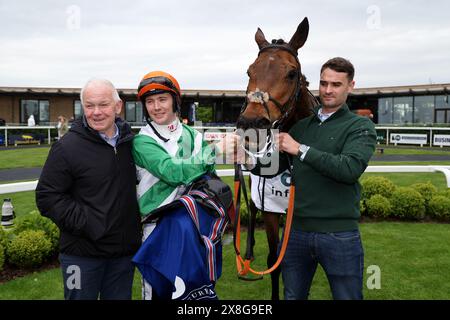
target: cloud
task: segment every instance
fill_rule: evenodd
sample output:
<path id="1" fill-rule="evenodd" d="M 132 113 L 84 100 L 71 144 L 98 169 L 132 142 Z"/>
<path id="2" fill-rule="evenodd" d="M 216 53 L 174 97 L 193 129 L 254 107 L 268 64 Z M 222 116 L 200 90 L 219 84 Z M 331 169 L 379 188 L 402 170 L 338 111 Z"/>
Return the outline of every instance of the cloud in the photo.
<path id="1" fill-rule="evenodd" d="M 173 73 L 185 89 L 245 89 L 247 80 L 245 71 L 257 56 L 257 48 L 253 36 L 260 26 L 268 39 L 279 38 L 289 40 L 303 17 L 307 16 L 310 22 L 310 35 L 305 45 L 299 52 L 299 57 L 312 88 L 317 88 L 320 67 L 329 57 L 345 56 L 355 64 L 357 85 L 361 87 L 416 84 L 430 82 L 450 82 L 446 70 L 450 69 L 448 57 L 450 26 L 447 16 L 450 6 L 446 1 L 425 2 L 421 1 L 363 1 L 356 3 L 352 1 L 237 1 L 233 0 L 204 2 L 199 0 L 165 2 L 161 1 L 60 1 L 40 0 L 42 1 L 0 2 L 0 39 L 2 46 L 0 53 L 0 86 L 32 86 L 81 87 L 87 79 L 95 76 L 109 78 L 117 87 L 134 88 L 145 73 L 158 69 Z"/>

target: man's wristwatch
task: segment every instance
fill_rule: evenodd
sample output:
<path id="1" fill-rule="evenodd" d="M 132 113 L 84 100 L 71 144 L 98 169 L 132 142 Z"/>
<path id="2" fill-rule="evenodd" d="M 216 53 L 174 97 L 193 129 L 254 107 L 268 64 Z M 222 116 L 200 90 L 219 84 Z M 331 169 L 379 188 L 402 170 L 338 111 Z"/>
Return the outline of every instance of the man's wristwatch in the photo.
<path id="1" fill-rule="evenodd" d="M 304 145 L 305 144 L 300 144 L 299 147 L 297 155 L 299 157 L 301 157 L 303 153 L 304 153 L 308 150 L 308 146 Z"/>

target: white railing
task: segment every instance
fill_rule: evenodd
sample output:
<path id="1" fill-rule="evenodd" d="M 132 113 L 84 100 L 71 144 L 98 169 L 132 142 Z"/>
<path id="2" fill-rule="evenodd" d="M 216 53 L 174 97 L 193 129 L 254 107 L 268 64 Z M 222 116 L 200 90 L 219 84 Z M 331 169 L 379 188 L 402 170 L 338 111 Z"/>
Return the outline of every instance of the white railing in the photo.
<path id="1" fill-rule="evenodd" d="M 57 130 L 56 126 L 0 126 L 0 130 L 4 130 L 4 136 L 5 146 L 8 146 L 8 130 L 18 129 L 21 130 L 33 130 L 40 129 L 47 130 L 47 134 L 48 144 L 51 144 L 51 130 Z"/>
<path id="2" fill-rule="evenodd" d="M 425 166 L 368 166 L 365 172 L 375 172 L 380 173 L 384 172 L 415 173 L 440 172 L 444 174 L 447 182 L 447 187 L 450 188 L 450 166 L 423 165 Z M 33 181 L 5 184 L 0 184 L 0 194 L 13 193 L 27 191 L 34 191 L 37 185 L 38 181 L 37 180 Z M 217 171 L 218 175 L 222 177 L 234 176 L 234 169 L 222 169 Z M 249 174 L 248 172 L 244 172 L 245 176 Z"/>
<path id="3" fill-rule="evenodd" d="M 32 191 L 35 190 L 38 182 L 38 180 L 33 181 L 23 182 L 4 184 L 0 184 L 0 194 L 13 193 L 28 191 Z"/>

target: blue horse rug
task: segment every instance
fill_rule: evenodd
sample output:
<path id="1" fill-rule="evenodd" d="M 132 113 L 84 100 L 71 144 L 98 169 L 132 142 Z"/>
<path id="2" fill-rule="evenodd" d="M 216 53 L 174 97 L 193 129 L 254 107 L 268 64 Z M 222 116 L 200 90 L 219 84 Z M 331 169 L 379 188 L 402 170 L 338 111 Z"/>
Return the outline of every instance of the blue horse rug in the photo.
<path id="1" fill-rule="evenodd" d="M 157 296 L 163 299 L 192 300 L 218 299 L 214 287 L 222 272 L 222 249 L 221 238 L 228 222 L 225 210 L 206 194 L 197 190 L 192 190 L 185 195 L 164 207 L 156 226 L 135 255 L 133 261 L 146 281 L 151 285 Z M 208 204 L 208 208 L 199 204 L 199 202 Z"/>

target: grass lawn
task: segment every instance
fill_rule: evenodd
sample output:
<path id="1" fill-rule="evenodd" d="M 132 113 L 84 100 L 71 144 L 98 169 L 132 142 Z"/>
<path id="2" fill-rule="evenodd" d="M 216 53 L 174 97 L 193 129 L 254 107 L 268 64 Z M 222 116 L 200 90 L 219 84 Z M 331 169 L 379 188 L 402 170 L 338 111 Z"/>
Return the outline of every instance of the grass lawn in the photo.
<path id="1" fill-rule="evenodd" d="M 27 214 L 34 210 L 37 210 L 35 199 L 35 191 L 28 191 L 27 192 L 23 192 L 4 194 L 1 195 L 1 199 L 10 198 L 14 208 L 14 211 L 17 217 Z"/>
<path id="2" fill-rule="evenodd" d="M 392 166 L 397 165 L 395 166 L 412 165 L 435 165 L 450 166 L 450 160 L 449 161 L 399 161 L 395 162 L 389 161 L 371 161 L 369 162 L 369 166 L 382 166 L 380 165 Z M 450 159 L 450 155 L 449 154 L 449 159 Z"/>
<path id="3" fill-rule="evenodd" d="M 365 252 L 364 299 L 450 299 L 450 245 L 450 224 L 420 223 L 379 222 L 380 223 L 361 223 L 361 231 Z M 25 276 L 0 285 L 0 299 L 63 299 L 62 277 L 61 272 L 58 268 Z M 223 273 L 216 286 L 217 292 L 220 299 L 240 300 L 270 299 L 270 277 L 266 276 L 263 280 L 250 282 L 237 279 L 233 244 L 224 245 L 223 260 Z M 322 270 L 319 266 L 311 290 L 311 299 L 331 299 L 328 283 Z M 257 231 L 256 236 L 256 259 L 252 266 L 259 269 L 264 268 L 267 250 L 264 231 Z M 371 265 L 377 265 L 381 271 L 381 288 L 369 290 L 365 284 L 371 275 L 366 269 Z M 141 277 L 137 271 L 133 288 L 133 299 L 140 299 L 141 295 L 140 283 Z"/>
<path id="4" fill-rule="evenodd" d="M 37 148 L 24 148 L 1 150 L 0 153 L 0 169 L 24 168 L 37 167 L 42 167 L 44 164 L 47 158 L 50 147 L 39 147 Z"/>

